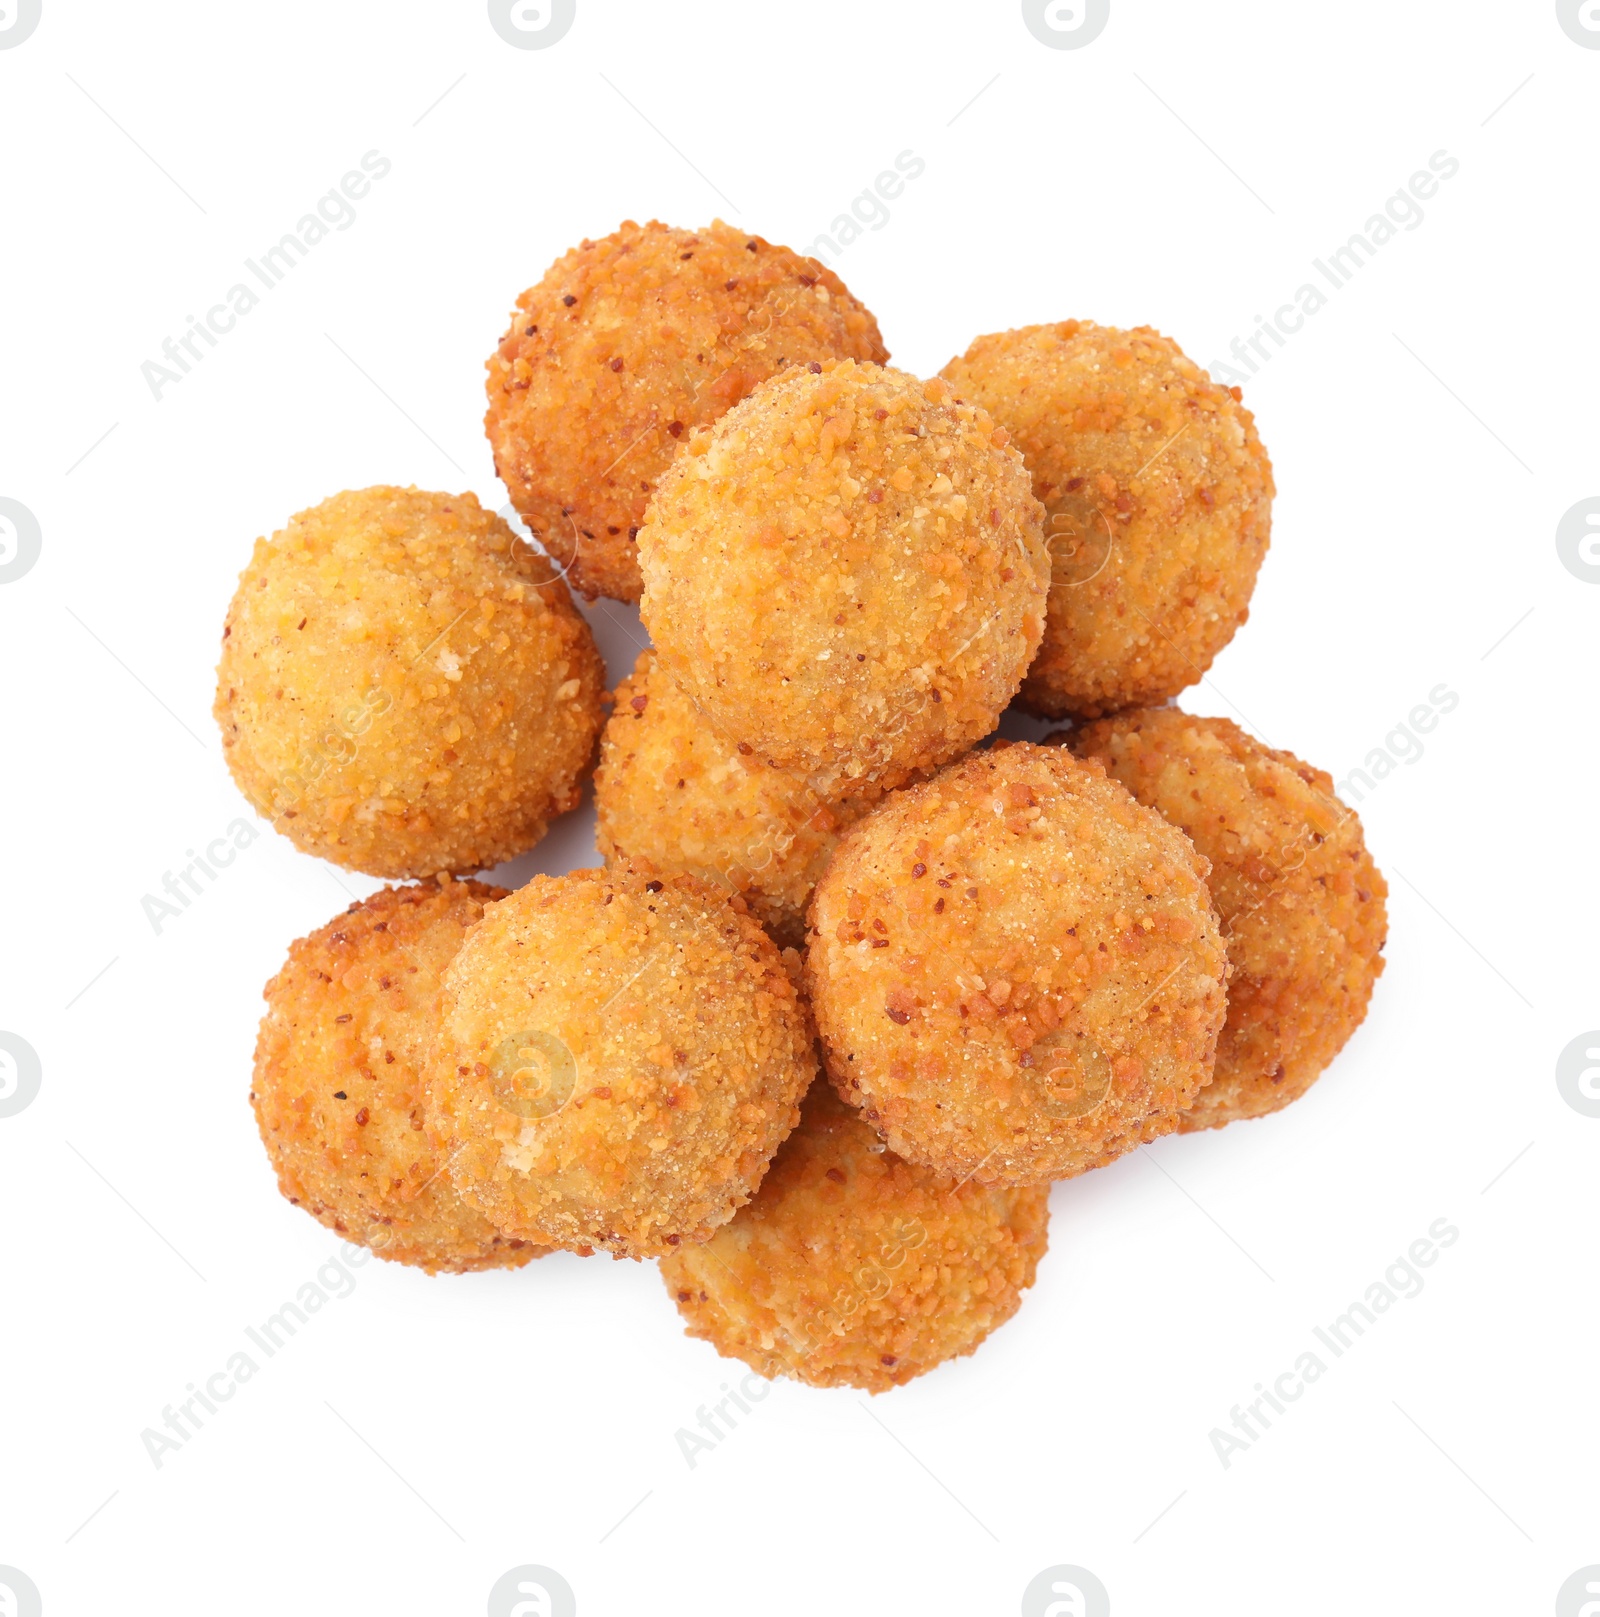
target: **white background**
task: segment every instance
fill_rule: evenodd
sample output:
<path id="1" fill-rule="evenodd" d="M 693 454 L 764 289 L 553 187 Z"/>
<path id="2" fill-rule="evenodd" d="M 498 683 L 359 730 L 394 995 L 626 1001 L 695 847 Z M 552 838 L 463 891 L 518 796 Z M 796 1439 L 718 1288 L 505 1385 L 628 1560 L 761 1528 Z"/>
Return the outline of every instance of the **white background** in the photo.
<path id="1" fill-rule="evenodd" d="M 558 1568 L 585 1613 L 1013 1612 L 1041 1568 L 1087 1566 L 1128 1614 L 1547 1612 L 1575 1569 L 1600 1560 L 1594 1205 L 1600 1125 L 1561 1100 L 1555 1058 L 1600 1018 L 1593 925 L 1594 652 L 1600 590 L 1562 568 L 1553 537 L 1563 512 L 1600 489 L 1594 454 L 1599 56 L 1563 34 L 1552 4 L 1113 0 L 1110 26 L 1086 49 L 1046 49 L 1013 4 L 579 0 L 575 26 L 550 49 L 513 50 L 475 4 L 132 5 L 46 0 L 37 32 L 0 56 L 0 493 L 28 506 L 44 534 L 38 566 L 0 589 L 7 877 L 0 937 L 0 1024 L 38 1050 L 43 1090 L 0 1131 L 0 1558 L 35 1580 L 48 1613 L 481 1613 L 494 1580 L 520 1562 Z M 1314 1092 L 1280 1117 L 1162 1143 L 1054 1191 L 1050 1252 L 1018 1316 L 976 1354 L 879 1399 L 783 1384 L 692 1470 L 674 1438 L 740 1369 L 687 1338 L 652 1266 L 555 1256 L 521 1272 L 438 1279 L 375 1262 L 158 1471 L 139 1440 L 336 1250 L 336 1239 L 278 1198 L 245 1101 L 261 988 L 292 940 L 378 884 L 309 859 L 268 831 L 158 936 L 140 899 L 243 814 L 209 716 L 222 615 L 254 537 L 340 488 L 406 481 L 505 503 L 481 429 L 484 367 L 515 295 L 567 246 L 630 217 L 696 225 L 717 215 L 803 249 L 905 150 L 927 169 L 835 266 L 878 316 L 896 363 L 927 375 L 981 332 L 1072 316 L 1160 327 L 1206 364 L 1281 302 L 1441 149 L 1461 171 L 1246 387 L 1281 488 L 1251 622 L 1187 701 L 1346 776 L 1443 682 L 1460 702 L 1359 807 L 1392 889 L 1390 959 L 1367 1023 Z M 156 403 L 139 370 L 372 149 L 394 166 L 337 232 Z M 1226 1470 L 1208 1438 L 1441 1216 L 1461 1235 L 1405 1299 Z M 578 814 L 511 874 L 591 862 L 590 817 Z M 590 611 L 617 677 L 632 660 L 637 616 L 606 603 Z"/>

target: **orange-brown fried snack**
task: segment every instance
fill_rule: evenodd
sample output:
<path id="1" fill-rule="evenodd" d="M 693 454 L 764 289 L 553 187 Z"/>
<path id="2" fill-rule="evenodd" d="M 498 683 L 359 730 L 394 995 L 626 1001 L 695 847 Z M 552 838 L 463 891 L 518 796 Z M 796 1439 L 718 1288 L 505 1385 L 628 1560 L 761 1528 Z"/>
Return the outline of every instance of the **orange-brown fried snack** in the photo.
<path id="1" fill-rule="evenodd" d="M 793 1127 L 816 1065 L 808 1016 L 776 947 L 755 921 L 693 878 L 585 870 L 534 880 L 488 911 L 450 968 L 429 1077 L 430 1124 L 458 1191 L 498 1227 L 539 1244 L 647 1258 L 704 1238 L 752 1195 L 779 1144 Z"/>
<path id="2" fill-rule="evenodd" d="M 640 535 L 641 613 L 655 643 L 658 665 L 719 730 L 778 767 L 801 773 L 824 799 L 880 793 L 943 764 L 991 732 L 1018 687 L 1041 635 L 1050 567 L 1026 470 L 1003 433 L 981 410 L 955 404 L 946 383 L 843 360 L 789 371 L 765 385 L 688 445 L 662 480 Z"/>
<path id="3" fill-rule="evenodd" d="M 1226 1024 L 1219 1041 L 1214 1079 L 1184 1113 L 1178 1128 L 1188 1132 L 1276 1111 L 1306 1092 L 1363 1020 L 1384 958 L 1387 884 L 1365 847 L 1360 818 L 1335 797 L 1331 777 L 1287 752 L 1271 750 L 1226 719 L 1193 717 L 1172 708 L 1128 712 L 1086 726 L 1069 736 L 1074 753 L 1101 761 L 1111 776 L 1188 835 L 1211 864 L 1210 888 L 1222 922 L 1231 967 Z"/>
<path id="4" fill-rule="evenodd" d="M 503 1237 L 492 1223 L 459 1199 L 430 1144 L 424 1121 L 423 1067 L 435 1020 L 440 976 L 470 927 L 503 892 L 473 881 L 383 889 L 291 946 L 286 963 L 264 989 L 268 1007 L 259 1031 L 250 1100 L 283 1195 L 333 1231 L 390 1259 L 437 1273 L 523 1265 L 542 1249 L 520 1239 Z"/>
<path id="5" fill-rule="evenodd" d="M 1269 539 L 1273 478 L 1252 417 L 1233 390 L 1215 384 L 1172 341 L 1147 327 L 1120 330 L 1074 320 L 979 337 L 941 372 L 962 397 L 982 406 L 1009 432 L 1032 472 L 1034 492 L 1044 505 L 1053 572 L 1044 642 L 1022 688 L 1022 703 L 1045 716 L 1095 716 L 1130 706 L 1162 702 L 1200 679 L 1243 622 Z"/>
<path id="6" fill-rule="evenodd" d="M 887 358 L 875 320 L 832 272 L 815 260 L 718 222 L 698 232 L 628 221 L 612 234 L 569 251 L 518 299 L 506 334 L 488 362 L 486 427 L 496 466 L 518 511 L 580 592 L 632 601 L 641 593 L 634 537 L 656 483 L 689 433 L 710 423 L 785 365 L 848 357 L 884 362 Z"/>
<path id="7" fill-rule="evenodd" d="M 949 1359 L 968 1354 L 1016 1312 L 1046 1247 L 1048 1192 L 1044 1187 L 1004 1188 L 945 1177 L 896 1158 L 826 1084 L 818 1083 L 804 1101 L 801 1124 L 783 1145 L 755 1198 L 703 1245 L 683 1248 L 661 1262 L 662 1277 L 686 1321 L 688 1332 L 767 1377 L 787 1376 L 817 1387 L 854 1386 L 876 1393 L 905 1383 Z"/>
<path id="8" fill-rule="evenodd" d="M 255 808 L 304 851 L 383 878 L 471 872 L 506 861 L 539 842 L 553 817 L 577 806 L 602 722 L 605 671 L 590 630 L 552 566 L 473 497 L 379 486 L 335 495 L 257 543 L 227 614 L 214 710 L 232 777 Z"/>
<path id="9" fill-rule="evenodd" d="M 603 733 L 595 785 L 598 845 L 609 865 L 647 861 L 657 870 L 689 874 L 740 898 L 780 945 L 800 947 L 804 938 L 804 912 L 813 888 L 841 834 L 869 806 L 859 798 L 830 803 L 815 793 L 799 773 L 774 768 L 745 744 L 727 738 L 664 676 L 651 649 L 642 652 L 632 675 L 618 687 L 614 709 Z"/>
<path id="10" fill-rule="evenodd" d="M 896 794 L 848 832 L 813 895 L 806 972 L 829 1077 L 899 1155 L 942 1173 L 1000 1186 L 1034 1184 L 1080 1174 L 1172 1129 L 1209 1081 L 1225 1010 L 1226 955 L 1205 881 L 1208 866 L 1186 837 L 1093 764 L 1078 762 L 1064 748 L 1018 743 L 974 753 L 927 782 Z"/>

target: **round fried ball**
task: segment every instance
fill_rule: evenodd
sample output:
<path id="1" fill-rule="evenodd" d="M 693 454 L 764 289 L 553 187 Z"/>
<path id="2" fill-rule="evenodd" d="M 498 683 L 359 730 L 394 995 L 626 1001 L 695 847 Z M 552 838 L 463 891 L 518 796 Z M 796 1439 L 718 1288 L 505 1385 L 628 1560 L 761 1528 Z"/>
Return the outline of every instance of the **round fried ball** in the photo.
<path id="1" fill-rule="evenodd" d="M 646 650 L 616 693 L 616 704 L 601 738 L 600 764 L 595 774 L 598 846 L 609 864 L 648 861 L 655 869 L 689 874 L 740 898 L 782 947 L 803 944 L 805 905 L 845 826 L 861 816 L 867 805 L 858 799 L 827 803 L 797 773 L 773 768 L 748 746 L 723 736 L 663 674 L 652 651 Z"/>
<path id="2" fill-rule="evenodd" d="M 544 1245 L 653 1257 L 708 1234 L 748 1199 L 798 1115 L 798 1102 L 816 1070 L 807 1015 L 776 948 L 754 921 L 689 876 L 645 877 L 587 869 L 556 878 L 539 876 L 486 914 L 447 973 L 442 1020 L 430 1077 L 432 1116 L 456 1186 L 500 1228 Z"/>
<path id="3" fill-rule="evenodd" d="M 898 1155 L 944 1173 L 992 1184 L 1033 1184 L 1080 1174 L 1172 1129 L 1209 1080 L 1225 1009 L 1226 953 L 1205 883 L 1207 866 L 1184 835 L 1102 773 L 1058 747 L 1017 744 L 974 753 L 932 779 L 894 796 L 846 834 L 812 897 L 807 975 L 829 1075 L 844 1099 L 861 1108 Z"/>
<path id="4" fill-rule="evenodd" d="M 825 1084 L 815 1085 L 804 1103 L 800 1126 L 785 1142 L 753 1201 L 702 1246 L 682 1248 L 661 1263 L 661 1274 L 687 1323 L 687 1331 L 768 1378 L 787 1376 L 817 1387 L 852 1386 L 876 1393 L 909 1381 L 947 1360 L 968 1354 L 1015 1313 L 1045 1251 L 1049 1191 L 1043 1187 L 1004 1188 L 954 1180 L 898 1159 Z"/>
<path id="5" fill-rule="evenodd" d="M 1075 753 L 1101 760 L 1112 777 L 1188 835 L 1211 866 L 1210 888 L 1222 922 L 1230 964 L 1227 1022 L 1219 1041 L 1214 1079 L 1183 1114 L 1178 1128 L 1191 1131 L 1274 1112 L 1303 1094 L 1333 1059 L 1365 1016 L 1375 981 L 1383 969 L 1387 885 L 1366 849 L 1359 817 L 1335 797 L 1331 777 L 1287 752 L 1271 750 L 1225 719 L 1191 717 L 1172 708 L 1130 712 L 1086 726 L 1070 738 Z"/>
<path id="6" fill-rule="evenodd" d="M 888 359 L 875 320 L 832 272 L 813 259 L 717 222 L 699 232 L 628 221 L 616 233 L 568 252 L 518 299 L 507 333 L 488 362 L 486 427 L 496 466 L 517 510 L 582 593 L 633 601 L 641 591 L 634 539 L 654 487 L 688 433 L 712 422 L 764 380 L 790 364 L 848 356 L 881 362 Z"/>
<path id="7" fill-rule="evenodd" d="M 435 1272 L 521 1266 L 542 1249 L 506 1236 L 458 1196 L 431 1147 L 424 1120 L 423 1068 L 434 1025 L 440 976 L 470 927 L 503 892 L 472 881 L 384 889 L 291 946 L 286 963 L 264 990 L 268 1008 L 260 1026 L 250 1100 L 283 1196 L 331 1229 L 387 1258 Z"/>
<path id="8" fill-rule="evenodd" d="M 663 479 L 639 538 L 645 590 L 640 607 L 663 669 L 723 734 L 749 745 L 760 759 L 804 774 L 824 798 L 886 789 L 949 760 L 992 731 L 1033 656 L 1041 635 L 1050 564 L 1025 466 L 984 412 L 954 403 L 946 383 L 844 360 L 789 372 L 764 386 L 691 443 Z"/>
<path id="9" fill-rule="evenodd" d="M 1161 703 L 1200 679 L 1246 619 L 1258 570 L 1268 547 L 1273 480 L 1268 459 L 1238 392 L 1215 384 L 1169 339 L 1146 327 L 1125 331 L 1069 320 L 981 337 L 941 372 L 963 397 L 984 406 L 1011 434 L 1032 472 L 1034 492 L 1044 504 L 1053 571 L 1044 641 L 1022 689 L 1022 702 L 1045 716 L 1096 716 L 1134 705 Z"/>
<path id="10" fill-rule="evenodd" d="M 591 634 L 551 565 L 471 496 L 377 487 L 333 496 L 256 546 L 228 612 L 214 709 L 233 778 L 254 807 L 304 851 L 373 875 L 389 878 L 486 869 L 529 849 L 543 836 L 552 817 L 576 806 L 603 718 L 604 668 Z"/>

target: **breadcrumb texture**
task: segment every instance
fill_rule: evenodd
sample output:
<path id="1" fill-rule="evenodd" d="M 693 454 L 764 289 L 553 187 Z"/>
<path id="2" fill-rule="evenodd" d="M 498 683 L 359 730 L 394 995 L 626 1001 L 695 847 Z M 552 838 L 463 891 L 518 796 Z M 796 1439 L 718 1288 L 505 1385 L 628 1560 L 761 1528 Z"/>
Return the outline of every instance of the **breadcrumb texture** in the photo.
<path id="1" fill-rule="evenodd" d="M 1231 967 L 1227 1021 L 1219 1043 L 1214 1079 L 1184 1114 L 1179 1130 L 1191 1131 L 1274 1112 L 1306 1092 L 1364 1019 L 1376 979 L 1383 971 L 1387 885 L 1365 846 L 1359 817 L 1336 798 L 1331 777 L 1289 753 L 1267 748 L 1230 721 L 1162 709 L 1127 713 L 1086 726 L 1071 737 L 1074 752 L 1101 760 L 1111 775 L 1190 837 L 1212 866 L 1210 887 L 1221 918 Z"/>
<path id="2" fill-rule="evenodd" d="M 214 709 L 232 777 L 253 806 L 304 851 L 385 879 L 493 867 L 535 845 L 554 816 L 577 806 L 603 720 L 604 668 L 589 629 L 551 565 L 471 496 L 377 486 L 336 495 L 257 543 L 227 615 Z"/>
<path id="3" fill-rule="evenodd" d="M 534 880 L 487 912 L 447 974 L 443 1018 L 429 1081 L 438 1140 L 459 1190 L 497 1226 L 540 1244 L 633 1257 L 658 1256 L 682 1242 L 702 1240 L 748 1199 L 798 1116 L 798 1103 L 817 1070 L 808 1017 L 777 949 L 755 921 L 693 879 L 590 870 Z"/>
<path id="4" fill-rule="evenodd" d="M 764 386 L 690 443 L 663 479 L 638 542 L 646 588 L 640 607 L 663 669 L 720 730 L 778 766 L 804 773 L 824 798 L 883 790 L 946 762 L 992 731 L 1031 661 L 1042 633 L 1050 565 L 1026 469 L 1000 429 L 980 410 L 954 403 L 946 383 L 844 360 L 787 372 Z"/>
<path id="5" fill-rule="evenodd" d="M 876 1393 L 907 1382 L 948 1360 L 969 1353 L 1016 1312 L 1046 1247 L 1048 1189 L 1006 1188 L 956 1180 L 907 1163 L 885 1150 L 871 1129 L 824 1084 L 817 1084 L 804 1103 L 801 1125 L 783 1145 L 755 1199 L 703 1246 L 683 1249 L 661 1262 L 661 1274 L 687 1323 L 687 1331 L 768 1378 L 786 1376 L 817 1387 L 852 1386 Z"/>
<path id="6" fill-rule="evenodd" d="M 632 675 L 617 690 L 614 711 L 602 735 L 600 762 L 595 778 L 598 846 L 609 864 L 648 861 L 656 870 L 691 874 L 739 899 L 782 946 L 803 945 L 805 907 L 843 829 L 867 810 L 860 798 L 829 803 L 810 788 L 802 774 L 773 768 L 747 744 L 725 738 L 662 673 L 651 650 L 644 651 Z"/>
<path id="7" fill-rule="evenodd" d="M 1207 866 L 1186 837 L 1103 772 L 1060 748 L 1021 743 L 974 753 L 931 780 L 894 796 L 847 833 L 812 898 L 807 972 L 829 1077 L 900 1155 L 940 1172 L 991 1184 L 1032 1184 L 1077 1175 L 1173 1129 L 1209 1081 L 1225 1010 L 1226 956 L 1205 882 Z"/>
<path id="8" fill-rule="evenodd" d="M 291 946 L 286 964 L 266 986 L 267 1009 L 258 1036 L 250 1100 L 282 1194 L 333 1231 L 386 1257 L 434 1273 L 521 1266 L 542 1250 L 524 1240 L 508 1238 L 459 1198 L 434 1154 L 424 1122 L 423 1068 L 437 1010 L 440 974 L 486 906 L 504 894 L 474 881 L 383 889 Z"/>
<path id="9" fill-rule="evenodd" d="M 788 364 L 849 357 L 882 362 L 888 358 L 875 320 L 833 273 L 815 260 L 717 222 L 698 232 L 627 221 L 614 234 L 570 250 L 518 299 L 506 334 L 488 362 L 486 428 L 497 469 L 519 513 L 583 594 L 638 600 L 641 584 L 634 539 L 653 490 L 681 443 Z"/>
<path id="10" fill-rule="evenodd" d="M 1053 573 L 1044 642 L 1023 686 L 1022 702 L 1044 716 L 1096 716 L 1135 705 L 1161 703 L 1200 679 L 1245 620 L 1258 571 L 1269 544 L 1273 477 L 1252 418 L 1235 391 L 1215 384 L 1174 342 L 1146 326 L 1126 331 L 1069 320 L 981 337 L 941 372 L 963 397 L 984 406 L 1011 434 L 1032 472 L 1034 492 L 1044 504 Z"/>

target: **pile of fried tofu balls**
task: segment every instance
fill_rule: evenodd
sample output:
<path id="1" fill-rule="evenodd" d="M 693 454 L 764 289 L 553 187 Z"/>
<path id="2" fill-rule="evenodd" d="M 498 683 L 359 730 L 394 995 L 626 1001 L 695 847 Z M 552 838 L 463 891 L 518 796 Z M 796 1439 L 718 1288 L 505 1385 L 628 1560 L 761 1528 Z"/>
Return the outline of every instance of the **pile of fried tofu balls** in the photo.
<path id="1" fill-rule="evenodd" d="M 387 486 L 337 494 L 257 542 L 226 618 L 215 711 L 232 775 L 255 809 L 303 851 L 394 882 L 294 945 L 267 990 L 250 1098 L 283 1195 L 344 1237 L 431 1273 L 520 1266 L 551 1249 L 654 1259 L 691 1332 L 765 1376 L 883 1391 L 970 1351 L 1017 1309 L 1045 1248 L 1048 1188 L 1161 1136 L 1265 1115 L 1302 1096 L 1362 1021 L 1383 958 L 1386 886 L 1328 775 L 1228 723 L 1171 707 L 1242 625 L 1268 539 L 1273 475 L 1248 410 L 1159 333 L 1072 320 L 981 337 L 929 381 L 890 367 L 875 320 L 827 267 L 719 222 L 699 232 L 635 223 L 570 251 L 524 294 L 488 367 L 486 427 L 497 469 L 538 549 L 473 498 Z M 603 865 L 503 890 L 469 879 L 531 849 L 593 773 Z M 653 643 L 615 693 L 571 591 L 637 602 Z M 1011 703 L 1070 725 L 1038 744 L 993 739 Z"/>

